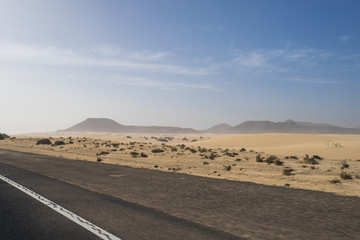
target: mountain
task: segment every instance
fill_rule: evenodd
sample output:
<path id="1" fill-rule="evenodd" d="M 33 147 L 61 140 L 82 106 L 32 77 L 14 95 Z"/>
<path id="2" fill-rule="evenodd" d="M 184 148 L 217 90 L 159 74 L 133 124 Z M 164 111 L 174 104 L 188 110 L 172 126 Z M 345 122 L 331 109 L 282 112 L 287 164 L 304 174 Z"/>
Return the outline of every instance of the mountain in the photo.
<path id="1" fill-rule="evenodd" d="M 65 132 L 91 132 L 114 133 L 174 133 L 172 134 L 181 133 L 197 133 L 197 131 L 193 129 L 189 128 L 170 127 L 160 126 L 128 126 L 120 124 L 113 120 L 105 118 L 89 118 L 71 127 L 60 131 Z"/>
<path id="2" fill-rule="evenodd" d="M 63 130 L 65 132 L 120 132 L 126 130 L 126 126 L 120 124 L 113 120 L 105 118 L 89 118 L 67 129 Z"/>
<path id="3" fill-rule="evenodd" d="M 89 118 L 71 127 L 60 131 L 65 132 L 84 132 L 119 133 L 129 133 L 178 134 L 214 133 L 221 134 L 239 134 L 262 133 L 291 133 L 314 134 L 360 134 L 360 129 L 340 127 L 322 123 L 300 122 L 289 120 L 283 122 L 261 121 L 246 121 L 233 127 L 224 123 L 216 125 L 206 130 L 198 131 L 191 128 L 186 128 L 163 126 L 129 126 L 120 124 L 113 120 L 105 118 Z"/>
<path id="4" fill-rule="evenodd" d="M 322 123 L 298 122 L 291 120 L 287 120 L 283 122 L 261 121 L 246 121 L 240 124 L 233 127 L 227 128 L 222 132 L 220 127 L 215 126 L 207 130 L 208 132 L 217 133 L 249 134 L 250 133 L 292 133 L 315 134 L 360 134 L 360 129 L 349 128 L 345 128 Z"/>
<path id="5" fill-rule="evenodd" d="M 221 123 L 223 124 L 219 124 L 212 127 L 207 130 L 205 130 L 205 132 L 218 133 L 231 133 L 232 131 L 232 126 L 229 125 L 225 123 Z"/>

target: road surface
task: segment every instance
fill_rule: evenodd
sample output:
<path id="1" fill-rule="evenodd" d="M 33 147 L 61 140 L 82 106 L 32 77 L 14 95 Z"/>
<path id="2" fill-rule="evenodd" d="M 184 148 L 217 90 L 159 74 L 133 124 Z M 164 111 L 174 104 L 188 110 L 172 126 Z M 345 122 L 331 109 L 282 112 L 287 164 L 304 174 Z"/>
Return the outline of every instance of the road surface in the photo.
<path id="1" fill-rule="evenodd" d="M 145 169 L 136 169 L 93 162 L 79 161 L 40 155 L 0 150 L 0 174 L 43 196 L 107 231 L 124 240 L 131 239 L 360 239 L 360 198 L 339 196 L 333 194 L 313 191 L 261 185 L 257 184 L 206 178 L 174 173 L 169 173 Z M 0 239 L 70 239 L 95 239 L 99 239 L 88 231 L 6 183 L 0 180 Z"/>

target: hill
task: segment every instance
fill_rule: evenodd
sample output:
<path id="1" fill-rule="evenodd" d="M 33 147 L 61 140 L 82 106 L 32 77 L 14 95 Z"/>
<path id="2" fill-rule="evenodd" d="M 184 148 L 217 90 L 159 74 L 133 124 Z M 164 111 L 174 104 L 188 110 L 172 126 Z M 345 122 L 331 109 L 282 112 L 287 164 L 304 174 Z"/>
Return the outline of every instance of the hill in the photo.
<path id="1" fill-rule="evenodd" d="M 113 120 L 105 118 L 89 118 L 71 127 L 60 131 L 65 132 L 91 132 L 114 133 L 169 133 L 178 134 L 182 133 L 184 134 L 193 133 L 197 133 L 197 131 L 193 129 L 189 128 L 185 128 L 162 126 L 129 126 L 120 124 Z"/>
<path id="2" fill-rule="evenodd" d="M 322 123 L 298 122 L 291 120 L 287 120 L 283 122 L 261 121 L 246 121 L 240 124 L 233 127 L 229 126 L 231 128 L 224 128 L 222 132 L 218 125 L 213 127 L 207 130 L 208 132 L 217 133 L 236 133 L 240 134 L 253 133 L 291 133 L 314 134 L 360 134 L 360 129 L 348 128 L 340 127 Z"/>
<path id="3" fill-rule="evenodd" d="M 261 121 L 246 121 L 233 127 L 224 123 L 216 125 L 206 130 L 200 131 L 190 128 L 185 128 L 166 126 L 129 126 L 120 124 L 113 120 L 105 118 L 89 118 L 71 127 L 60 131 L 65 132 L 84 132 L 119 133 L 151 133 L 174 134 L 188 134 L 205 133 L 228 134 L 241 134 L 264 133 L 288 133 L 311 134 L 360 134 L 360 129 L 339 127 L 323 123 L 299 122 L 291 120 L 287 120 L 283 122 Z"/>
<path id="4" fill-rule="evenodd" d="M 221 123 L 223 124 L 219 124 L 212 127 L 207 130 L 205 130 L 205 132 L 218 133 L 231 133 L 233 128 L 233 127 L 225 123 Z"/>

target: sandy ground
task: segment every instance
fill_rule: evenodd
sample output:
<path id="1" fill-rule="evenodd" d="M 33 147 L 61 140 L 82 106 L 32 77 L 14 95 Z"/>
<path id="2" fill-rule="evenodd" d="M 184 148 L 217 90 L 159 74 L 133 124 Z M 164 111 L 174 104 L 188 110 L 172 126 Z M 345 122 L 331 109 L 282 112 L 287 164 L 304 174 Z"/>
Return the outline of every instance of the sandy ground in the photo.
<path id="1" fill-rule="evenodd" d="M 332 192 L 340 195 L 355 196 L 360 196 L 360 135 L 322 135 L 300 134 L 259 134 L 237 135 L 217 135 L 213 134 L 195 135 L 170 135 L 118 134 L 95 134 L 61 133 L 57 132 L 42 134 L 20 135 L 13 139 L 0 140 L 0 148 L 48 155 L 73 159 L 77 159 L 142 168 L 156 169 L 162 171 L 174 171 L 186 174 L 240 181 L 246 181 L 263 184 Z M 53 144 L 57 141 L 63 141 L 66 145 L 36 145 L 37 140 L 44 137 L 49 138 Z M 315 154 L 323 159 L 315 159 L 317 164 L 308 163 L 304 158 L 307 153 L 310 159 Z M 278 159 L 277 163 L 266 163 L 265 159 L 274 154 Z M 340 173 L 347 173 L 352 179 L 343 179 Z M 290 175 L 284 175 L 284 169 L 292 169 Z M 154 149 L 160 149 L 164 152 L 154 153 Z M 256 161 L 259 154 L 263 162 Z M 330 183 L 335 180 L 339 183 Z"/>

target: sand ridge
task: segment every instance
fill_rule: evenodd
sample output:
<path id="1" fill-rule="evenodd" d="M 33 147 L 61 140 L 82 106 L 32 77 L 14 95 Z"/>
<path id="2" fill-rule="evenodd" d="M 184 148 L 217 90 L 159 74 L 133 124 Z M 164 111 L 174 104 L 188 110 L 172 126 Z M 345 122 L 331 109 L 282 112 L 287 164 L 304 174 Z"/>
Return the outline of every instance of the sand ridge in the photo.
<path id="1" fill-rule="evenodd" d="M 246 181 L 263 184 L 316 190 L 336 193 L 341 195 L 360 196 L 360 135 L 322 135 L 300 134 L 262 134 L 232 135 L 200 134 L 190 135 L 121 134 L 61 133 L 46 133 L 48 134 L 23 135 L 13 139 L 4 140 L 0 142 L 0 148 L 43 154 L 74 159 L 121 165 L 139 168 L 147 168 L 165 171 L 177 172 L 194 175 L 240 181 Z M 35 145 L 39 137 L 51 137 L 52 144 L 56 141 L 63 141 L 65 145 L 54 146 L 50 145 Z M 259 153 L 264 162 L 270 155 L 276 155 L 279 161 L 277 166 L 275 163 L 257 162 L 256 160 Z M 303 158 L 307 153 L 310 159 L 313 155 L 321 156 L 322 160 L 317 160 L 318 164 L 305 163 Z M 350 174 L 353 179 L 346 180 L 339 177 L 342 172 Z M 284 175 L 284 169 L 293 169 L 290 175 Z M 329 183 L 334 180 L 339 180 L 341 183 Z M 152 152 L 159 148 L 162 152 Z M 293 156 L 298 159 L 290 159 L 289 156 Z M 349 166 L 344 168 L 344 163 Z"/>

